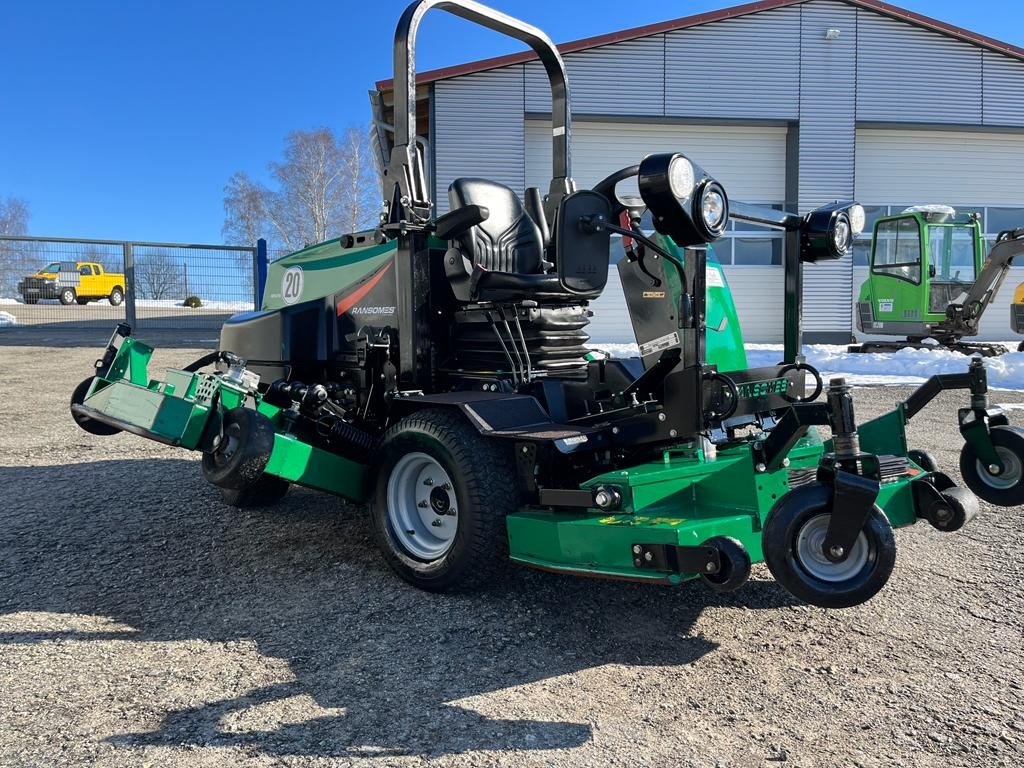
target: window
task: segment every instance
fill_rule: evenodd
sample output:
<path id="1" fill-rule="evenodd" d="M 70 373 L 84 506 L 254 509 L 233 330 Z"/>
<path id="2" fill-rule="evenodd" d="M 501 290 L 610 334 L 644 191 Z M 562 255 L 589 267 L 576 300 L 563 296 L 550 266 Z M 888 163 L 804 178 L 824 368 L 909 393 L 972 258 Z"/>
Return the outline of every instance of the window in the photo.
<path id="1" fill-rule="evenodd" d="M 976 278 L 975 271 L 975 257 L 972 230 L 961 226 L 933 226 L 929 230 L 929 265 L 935 280 L 946 282 L 973 283 Z"/>
<path id="2" fill-rule="evenodd" d="M 910 216 L 880 223 L 876 231 L 877 235 L 875 246 L 873 272 L 919 284 L 921 273 L 921 251 L 919 231 L 915 219 Z"/>
<path id="3" fill-rule="evenodd" d="M 988 207 L 987 214 L 986 231 L 991 234 L 997 234 L 1003 231 L 1015 229 L 1024 227 L 1024 208 L 1014 207 Z"/>
<path id="4" fill-rule="evenodd" d="M 81 275 L 86 276 L 93 276 L 93 270 L 90 265 L 83 265 L 79 270 Z"/>
<path id="5" fill-rule="evenodd" d="M 779 237 L 736 237 L 733 242 L 734 250 L 733 263 L 737 265 L 782 265 L 783 239 Z"/>

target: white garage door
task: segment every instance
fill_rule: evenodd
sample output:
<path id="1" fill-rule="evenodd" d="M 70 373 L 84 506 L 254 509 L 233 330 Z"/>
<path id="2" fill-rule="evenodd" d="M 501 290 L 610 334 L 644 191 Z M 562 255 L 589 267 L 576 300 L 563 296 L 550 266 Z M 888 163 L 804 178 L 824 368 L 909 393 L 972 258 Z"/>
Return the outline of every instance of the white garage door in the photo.
<path id="1" fill-rule="evenodd" d="M 897 212 L 912 204 L 945 203 L 962 210 L 976 210 L 982 213 L 986 232 L 993 238 L 1001 229 L 1024 225 L 1024 134 L 974 131 L 945 131 L 874 129 L 857 130 L 856 198 L 874 213 Z M 1012 269 L 1003 287 L 981 321 L 981 339 L 1006 340 L 1012 337 L 1009 327 L 1009 306 L 1015 286 L 1024 280 L 1024 264 Z M 867 275 L 867 265 L 859 264 L 854 270 L 855 296 Z"/>
<path id="2" fill-rule="evenodd" d="M 581 188 L 586 188 L 618 169 L 638 163 L 647 154 L 670 151 L 683 151 L 720 180 L 732 198 L 750 202 L 773 203 L 785 200 L 785 127 L 622 123 L 576 121 L 573 126 L 573 176 Z M 776 341 L 781 339 L 783 275 L 781 266 L 745 264 L 725 267 L 747 341 Z M 592 307 L 594 311 L 590 332 L 594 345 L 604 342 L 632 342 L 634 338 L 616 269 L 611 268 L 607 289 Z M 526 122 L 526 183 L 546 191 L 551 175 L 550 124 L 545 121 Z M 728 262 L 732 250 L 730 242 L 720 249 Z M 754 241 L 748 247 L 758 247 Z"/>

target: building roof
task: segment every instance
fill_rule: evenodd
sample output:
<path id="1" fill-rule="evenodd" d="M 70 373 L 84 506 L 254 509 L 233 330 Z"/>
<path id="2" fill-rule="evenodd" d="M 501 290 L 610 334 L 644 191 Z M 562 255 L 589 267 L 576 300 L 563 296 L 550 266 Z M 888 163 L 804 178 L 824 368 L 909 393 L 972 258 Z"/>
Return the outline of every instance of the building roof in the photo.
<path id="1" fill-rule="evenodd" d="M 684 29 L 717 21 L 739 17 L 763 11 L 805 3 L 812 0 L 757 0 L 757 1 L 708 12 L 560 44 L 558 48 L 562 54 L 566 54 L 667 32 Z M 1024 61 L 1024 49 L 879 0 L 842 0 L 851 5 L 869 10 L 971 43 Z M 538 59 L 533 51 L 517 53 L 416 73 L 416 83 L 420 84 L 493 69 Z M 393 79 L 376 82 L 377 89 L 382 92 L 393 89 Z"/>

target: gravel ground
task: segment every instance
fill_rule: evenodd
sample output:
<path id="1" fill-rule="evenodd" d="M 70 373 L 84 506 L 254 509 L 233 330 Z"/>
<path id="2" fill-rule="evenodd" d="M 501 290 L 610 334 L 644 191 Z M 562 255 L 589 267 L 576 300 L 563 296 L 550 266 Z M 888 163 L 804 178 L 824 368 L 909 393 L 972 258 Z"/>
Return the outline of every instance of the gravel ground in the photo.
<path id="1" fill-rule="evenodd" d="M 503 584 L 479 595 L 452 597 L 422 594 L 394 578 L 371 547 L 361 511 L 314 491 L 296 490 L 278 508 L 241 512 L 226 507 L 200 479 L 196 457 L 127 434 L 101 440 L 76 429 L 64 405 L 73 386 L 86 374 L 96 351 L 6 347 L 0 387 L 0 479 L 7 498 L 0 514 L 0 762 L 4 766 L 454 765 L 565 766 L 1020 766 L 1024 761 L 1023 510 L 984 507 L 979 521 L 958 534 L 940 535 L 923 524 L 898 532 L 898 566 L 888 586 L 871 603 L 841 612 L 798 605 L 778 589 L 762 565 L 741 592 L 723 598 L 692 584 L 675 589 L 576 579 L 514 568 Z M 964 395 L 944 395 L 909 428 L 912 439 L 954 473 L 959 442 L 954 414 Z M 860 418 L 882 412 L 907 390 L 857 389 Z M 194 349 L 158 352 L 158 364 L 179 365 L 198 355 Z M 1021 394 L 999 393 L 1000 402 L 1024 403 Z"/>

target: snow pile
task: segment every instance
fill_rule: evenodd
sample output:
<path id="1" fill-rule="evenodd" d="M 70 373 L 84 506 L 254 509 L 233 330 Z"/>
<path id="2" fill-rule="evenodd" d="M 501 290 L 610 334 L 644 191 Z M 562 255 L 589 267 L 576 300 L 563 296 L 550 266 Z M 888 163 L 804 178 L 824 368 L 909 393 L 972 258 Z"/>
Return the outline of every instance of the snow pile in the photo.
<path id="1" fill-rule="evenodd" d="M 803 351 L 808 363 L 818 369 L 825 380 L 833 376 L 845 376 L 850 384 L 863 385 L 886 385 L 919 384 L 934 374 L 964 372 L 971 357 L 957 352 L 942 350 L 906 349 L 891 353 L 849 353 L 845 345 L 804 345 Z M 1024 353 L 1012 352 L 1004 355 L 985 359 L 990 386 L 1001 389 L 1024 390 Z M 782 344 L 748 344 L 746 348 L 749 367 L 774 366 L 782 360 Z M 592 341 L 588 346 L 594 349 L 600 349 L 618 357 L 637 356 L 638 350 L 636 344 L 603 344 Z"/>
<path id="2" fill-rule="evenodd" d="M 21 300 L 12 298 L 0 298 L 0 305 L 19 305 L 23 303 Z"/>
<path id="3" fill-rule="evenodd" d="M 12 327 L 17 325 L 17 320 L 15 316 L 9 313 L 0 311 L 0 328 L 5 327 Z"/>

